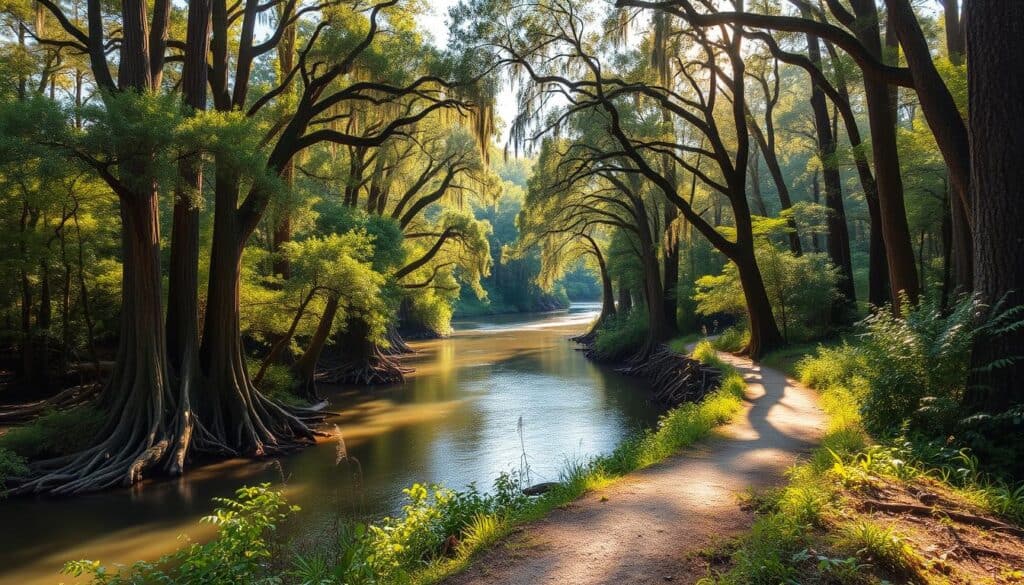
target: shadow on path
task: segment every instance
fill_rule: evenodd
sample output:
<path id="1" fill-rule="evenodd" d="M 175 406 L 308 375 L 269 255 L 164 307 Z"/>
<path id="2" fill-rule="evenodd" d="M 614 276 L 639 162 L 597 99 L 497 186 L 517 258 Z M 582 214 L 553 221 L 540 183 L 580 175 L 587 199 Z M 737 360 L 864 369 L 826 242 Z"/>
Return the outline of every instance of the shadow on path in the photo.
<path id="1" fill-rule="evenodd" d="M 740 509 L 736 496 L 748 488 L 781 484 L 785 470 L 820 440 L 825 420 L 816 402 L 816 395 L 779 372 L 724 353 L 721 358 L 737 368 L 748 382 L 744 411 L 711 438 L 659 464 L 632 474 L 607 488 L 589 494 L 541 520 L 525 526 L 476 558 L 468 570 L 446 581 L 451 584 L 509 584 L 612 585 L 666 583 L 693 583 L 707 574 L 699 555 L 705 549 L 748 530 L 753 520 L 752 514 Z"/>

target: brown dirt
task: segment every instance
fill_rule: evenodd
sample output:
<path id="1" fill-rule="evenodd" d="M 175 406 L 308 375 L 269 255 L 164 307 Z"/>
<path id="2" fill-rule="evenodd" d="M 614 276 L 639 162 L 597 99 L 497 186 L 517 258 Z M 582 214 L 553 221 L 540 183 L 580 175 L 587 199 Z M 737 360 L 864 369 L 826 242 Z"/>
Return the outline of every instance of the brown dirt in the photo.
<path id="1" fill-rule="evenodd" d="M 709 565 L 723 560 L 707 553 L 751 528 L 753 513 L 741 509 L 737 496 L 750 489 L 782 484 L 785 470 L 818 442 L 824 426 L 824 415 L 816 405 L 816 394 L 773 370 L 724 354 L 723 358 L 741 371 L 749 385 L 744 411 L 721 429 L 717 436 L 662 463 L 633 474 L 604 489 L 590 493 L 540 521 L 524 526 L 476 558 L 467 570 L 445 582 L 452 584 L 522 584 L 558 583 L 562 585 L 677 583 L 693 583 L 707 574 Z"/>
<path id="2" fill-rule="evenodd" d="M 890 479 L 870 476 L 865 484 L 846 490 L 842 509 L 855 512 L 843 520 L 866 520 L 890 528 L 912 548 L 919 560 L 914 581 L 963 585 L 982 584 L 1024 583 L 1024 538 L 992 526 L 1004 523 L 993 517 L 980 507 L 932 479 L 921 477 L 905 482 L 897 482 Z M 915 509 L 913 513 L 899 511 L 900 505 Z M 878 510 L 878 503 L 890 509 Z"/>

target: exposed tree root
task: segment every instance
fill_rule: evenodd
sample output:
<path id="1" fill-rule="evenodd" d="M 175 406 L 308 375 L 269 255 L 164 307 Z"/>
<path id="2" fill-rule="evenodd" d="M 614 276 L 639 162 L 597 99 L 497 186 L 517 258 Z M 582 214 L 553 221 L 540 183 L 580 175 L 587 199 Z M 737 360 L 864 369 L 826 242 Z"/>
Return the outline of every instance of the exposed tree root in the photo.
<path id="1" fill-rule="evenodd" d="M 199 410 L 193 408 L 189 398 L 197 388 L 210 388 L 207 384 L 194 386 L 183 382 L 180 394 L 163 389 L 144 388 L 145 383 L 137 378 L 130 392 L 112 394 L 109 388 L 123 378 L 123 369 L 112 380 L 105 395 L 124 397 L 106 406 L 111 414 L 98 444 L 79 453 L 34 463 L 29 477 L 14 483 L 12 494 L 42 493 L 64 496 L 133 485 L 149 475 L 179 475 L 184 471 L 185 463 L 194 455 L 229 456 L 258 456 L 282 454 L 312 443 L 317 435 L 311 426 L 323 419 L 324 413 L 306 409 L 288 410 L 247 385 L 235 389 L 239 395 L 230 408 L 224 408 L 216 401 Z"/>
<path id="2" fill-rule="evenodd" d="M 0 405 L 0 423 L 9 424 L 23 423 L 32 420 L 45 413 L 52 410 L 61 410 L 73 408 L 84 404 L 93 401 L 100 392 L 102 385 L 94 383 L 70 387 L 50 398 L 43 400 L 29 403 L 12 405 Z"/>
<path id="3" fill-rule="evenodd" d="M 627 359 L 622 367 L 616 368 L 618 372 L 631 376 L 646 378 L 650 381 L 656 400 L 670 407 L 674 407 L 686 402 L 698 401 L 720 386 L 722 373 L 686 356 L 675 352 L 665 345 L 657 345 L 652 351 L 645 347 Z M 621 362 L 621 356 L 605 354 L 594 347 L 595 332 L 591 331 L 583 335 L 572 338 L 574 342 L 584 345 L 584 352 L 589 359 L 598 363 L 612 363 Z"/>
<path id="4" fill-rule="evenodd" d="M 588 346 L 592 346 L 595 341 L 596 341 L 597 335 L 596 327 L 585 334 L 569 338 L 571 341 L 578 344 Z"/>
<path id="5" fill-rule="evenodd" d="M 721 384 L 721 374 L 717 369 L 709 367 L 696 360 L 675 352 L 665 346 L 661 346 L 653 354 L 639 361 L 634 361 L 619 371 L 628 375 L 641 377 L 649 379 L 657 400 L 669 406 L 676 406 L 685 402 L 693 402 L 701 399 Z"/>
<path id="6" fill-rule="evenodd" d="M 874 500 L 865 500 L 859 504 L 865 510 L 883 512 L 893 514 L 908 514 L 923 517 L 948 518 L 959 523 L 1008 533 L 1020 537 L 1024 537 L 1024 530 L 994 519 L 952 510 L 909 504 L 885 502 Z"/>
<path id="7" fill-rule="evenodd" d="M 411 368 L 403 367 L 393 355 L 389 355 L 375 343 L 357 355 L 347 355 L 336 346 L 327 349 L 321 357 L 316 378 L 318 383 L 339 384 L 380 385 L 404 382 L 405 376 L 413 371 Z"/>
<path id="8" fill-rule="evenodd" d="M 389 346 L 381 351 L 389 356 L 393 356 L 416 353 L 414 349 L 408 345 L 398 329 L 392 325 L 388 327 L 386 335 Z"/>

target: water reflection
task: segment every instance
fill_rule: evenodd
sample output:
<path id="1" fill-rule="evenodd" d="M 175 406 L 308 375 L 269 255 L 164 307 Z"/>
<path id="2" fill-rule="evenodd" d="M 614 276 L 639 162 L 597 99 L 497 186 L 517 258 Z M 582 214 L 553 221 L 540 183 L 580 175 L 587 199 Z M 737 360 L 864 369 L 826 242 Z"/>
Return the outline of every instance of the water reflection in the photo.
<path id="1" fill-rule="evenodd" d="M 372 389 L 337 388 L 330 392 L 332 407 L 342 414 L 330 422 L 339 428 L 346 451 L 361 467 L 361 482 L 354 482 L 352 465 L 336 465 L 338 441 L 334 438 L 278 461 L 231 461 L 203 467 L 178 480 L 147 484 L 138 488 L 64 500 L 14 500 L 0 503 L 5 528 L 0 533 L 0 583 L 37 584 L 59 582 L 55 573 L 66 559 L 92 558 L 114 563 L 155 557 L 175 547 L 179 533 L 202 539 L 210 530 L 196 528 L 198 518 L 209 512 L 211 497 L 229 495 L 242 484 L 285 481 L 289 497 L 304 509 L 291 529 L 311 530 L 334 519 L 339 509 L 347 516 L 379 516 L 397 511 L 402 503 L 401 489 L 415 482 L 436 482 L 459 488 L 473 482 L 486 489 L 500 472 L 519 468 L 524 446 L 533 481 L 553 480 L 566 459 L 581 459 L 609 450 L 626 434 L 655 420 L 658 412 L 639 382 L 590 364 L 565 338 L 583 329 L 600 307 L 584 304 L 567 313 L 458 321 L 452 338 L 412 344 L 419 353 L 406 359 L 416 370 L 406 384 Z M 521 416 L 523 423 L 522 444 L 516 427 Z"/>

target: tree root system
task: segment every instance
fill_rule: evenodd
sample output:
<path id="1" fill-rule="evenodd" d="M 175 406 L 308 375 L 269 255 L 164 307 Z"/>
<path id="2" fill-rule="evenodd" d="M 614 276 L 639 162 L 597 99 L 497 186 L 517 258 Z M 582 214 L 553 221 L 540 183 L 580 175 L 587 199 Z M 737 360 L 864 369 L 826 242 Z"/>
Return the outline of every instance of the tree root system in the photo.
<path id="1" fill-rule="evenodd" d="M 656 399 L 667 406 L 674 407 L 686 402 L 699 401 L 721 384 L 721 372 L 698 361 L 673 351 L 669 347 L 661 346 L 649 357 L 636 363 L 632 363 L 617 370 L 627 375 L 641 377 L 649 379 Z"/>
<path id="2" fill-rule="evenodd" d="M 330 348 L 321 357 L 316 377 L 316 382 L 328 384 L 381 385 L 405 382 L 405 376 L 413 371 L 413 368 L 404 367 L 394 355 L 390 355 L 378 346 L 374 345 L 369 351 L 359 352 L 363 355 L 346 355 L 336 347 Z"/>

